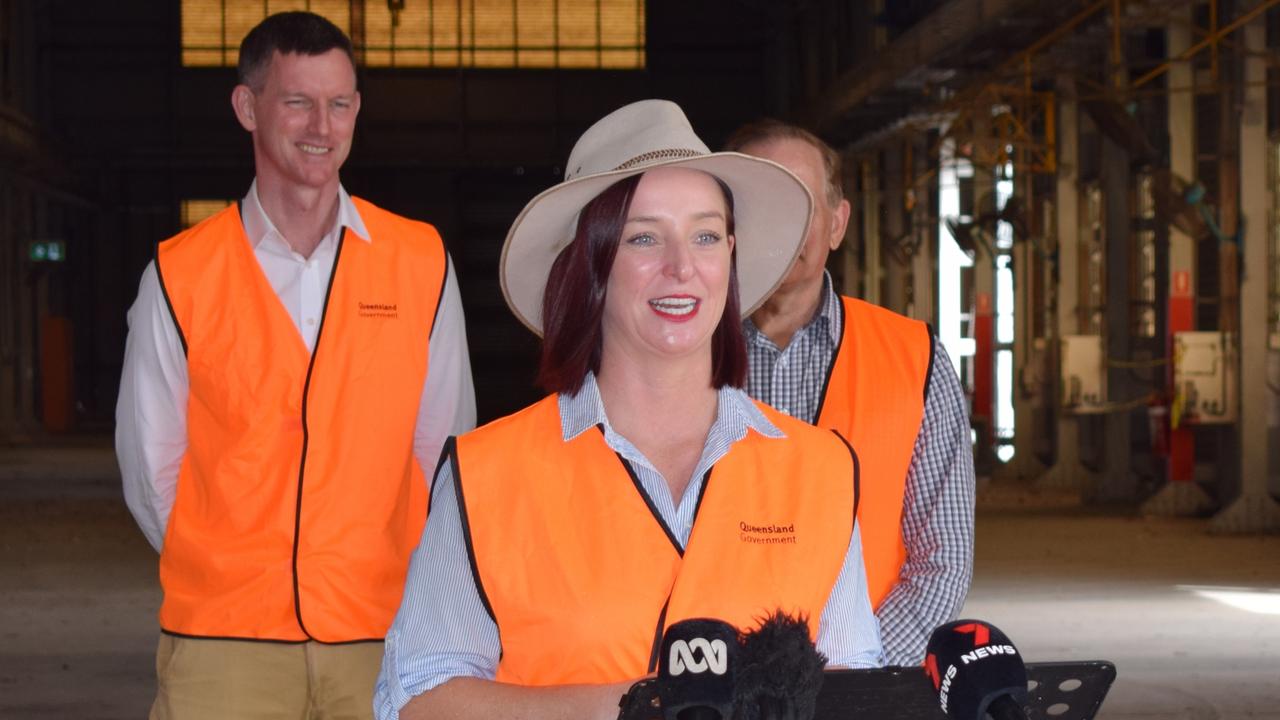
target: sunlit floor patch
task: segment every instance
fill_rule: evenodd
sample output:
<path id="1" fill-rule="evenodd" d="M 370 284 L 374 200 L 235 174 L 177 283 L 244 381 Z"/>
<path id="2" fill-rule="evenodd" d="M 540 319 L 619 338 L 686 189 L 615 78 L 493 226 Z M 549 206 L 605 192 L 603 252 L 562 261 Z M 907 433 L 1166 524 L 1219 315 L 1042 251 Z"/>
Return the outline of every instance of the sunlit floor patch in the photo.
<path id="1" fill-rule="evenodd" d="M 1179 590 L 1188 591 L 1238 609 L 1258 614 L 1280 615 L 1280 589 L 1268 589 L 1186 585 L 1178 585 Z"/>

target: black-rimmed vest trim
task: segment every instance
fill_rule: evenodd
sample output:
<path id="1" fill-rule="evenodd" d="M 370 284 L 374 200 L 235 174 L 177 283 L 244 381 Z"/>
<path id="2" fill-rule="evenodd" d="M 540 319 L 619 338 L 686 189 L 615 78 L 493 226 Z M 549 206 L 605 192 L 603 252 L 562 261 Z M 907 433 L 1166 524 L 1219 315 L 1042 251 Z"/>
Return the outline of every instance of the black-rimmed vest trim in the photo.
<path id="1" fill-rule="evenodd" d="M 934 368 L 936 352 L 936 344 L 938 341 L 931 324 L 926 323 L 925 325 L 929 340 L 929 354 L 925 380 L 923 387 L 923 402 L 927 404 Z"/>
<path id="2" fill-rule="evenodd" d="M 665 632 L 665 621 L 669 606 L 671 595 L 674 590 L 674 585 L 668 594 L 661 609 L 657 620 L 655 636 L 651 649 L 650 657 L 647 666 L 649 673 L 657 672 L 660 656 L 662 642 Z"/>
<path id="3" fill-rule="evenodd" d="M 683 559 L 684 549 L 673 532 L 662 517 L 654 504 L 652 499 L 645 490 L 636 472 L 628 460 L 615 451 L 620 463 L 632 481 L 633 485 L 653 517 L 663 531 L 677 553 Z M 600 431 L 602 440 L 604 436 L 604 428 L 602 424 L 597 424 L 596 428 Z"/>
<path id="4" fill-rule="evenodd" d="M 184 357 L 189 357 L 189 349 L 185 334 L 178 319 L 168 291 L 161 265 L 159 248 L 161 244 L 157 242 L 154 253 L 154 264 L 159 287 L 167 308 L 175 330 L 182 346 Z"/>
<path id="5" fill-rule="evenodd" d="M 830 384 L 836 362 L 843 348 L 844 340 L 847 334 L 846 324 L 848 320 L 845 309 L 843 298 L 837 296 L 838 301 L 837 306 L 840 330 L 835 348 L 829 361 L 819 398 L 819 403 L 813 417 L 806 420 L 811 424 L 817 424 L 821 417 L 825 405 Z"/>
<path id="6" fill-rule="evenodd" d="M 456 449 L 457 437 L 453 435 L 449 435 L 442 447 L 440 455 L 431 478 L 429 489 L 428 510 L 428 515 L 433 505 L 436 493 L 436 489 L 441 470 L 452 455 L 456 454 Z"/>
<path id="7" fill-rule="evenodd" d="M 192 640 L 210 640 L 255 643 L 266 643 L 282 645 L 299 645 L 311 642 L 326 645 L 335 646 L 385 642 L 383 638 L 372 638 L 333 642 L 317 640 L 313 638 L 301 640 L 286 640 L 270 638 L 258 638 L 231 636 L 202 635 L 177 632 L 161 628 L 161 633 L 173 637 Z"/>
<path id="8" fill-rule="evenodd" d="M 856 451 L 848 440 L 836 429 L 831 429 L 831 431 L 849 450 L 853 463 L 853 484 L 854 500 L 853 507 L 855 522 L 858 513 L 860 502 L 860 462 Z"/>
<path id="9" fill-rule="evenodd" d="M 347 231 L 345 226 L 340 233 L 339 240 L 322 308 L 320 321 L 304 382 L 301 405 L 301 420 L 303 437 L 298 480 L 291 566 L 294 596 L 295 616 L 299 627 L 308 638 L 317 640 L 307 628 L 303 619 L 298 576 L 298 556 L 301 528 L 301 518 L 305 481 L 305 472 L 309 442 L 308 407 L 309 390 L 316 359 L 320 351 L 331 293 L 338 273 Z"/>
<path id="10" fill-rule="evenodd" d="M 440 286 L 433 314 L 431 329 L 428 336 L 429 342 L 433 337 L 444 296 L 446 287 L 450 277 L 452 265 L 450 257 L 446 249 L 445 252 L 444 274 Z"/>
<path id="11" fill-rule="evenodd" d="M 441 458 L 441 467 L 447 457 L 451 468 L 459 518 L 470 571 L 475 588 L 483 606 L 498 632 L 499 640 L 499 661 L 505 652 L 501 640 L 501 628 L 486 591 L 479 572 L 463 485 L 455 438 L 451 437 L 447 442 Z"/>

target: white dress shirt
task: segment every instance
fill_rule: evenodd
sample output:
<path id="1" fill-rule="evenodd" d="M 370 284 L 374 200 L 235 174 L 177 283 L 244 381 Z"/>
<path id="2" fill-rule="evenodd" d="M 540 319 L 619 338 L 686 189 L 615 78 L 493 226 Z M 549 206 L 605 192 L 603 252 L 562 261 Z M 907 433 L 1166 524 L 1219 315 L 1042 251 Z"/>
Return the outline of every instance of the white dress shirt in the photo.
<path id="1" fill-rule="evenodd" d="M 116 451 L 121 470 L 126 503 L 150 543 L 160 551 L 174 500 L 179 468 L 187 447 L 188 369 L 181 339 L 159 284 L 154 261 L 143 272 L 137 298 L 128 313 L 129 330 L 116 412 Z M 324 236 L 308 259 L 295 252 L 270 220 L 259 201 L 255 180 L 242 204 L 241 213 L 247 236 L 263 273 L 298 330 L 308 350 L 313 352 L 339 239 L 345 226 L 362 242 L 373 242 L 346 189 L 339 187 L 339 208 L 334 227 Z M 413 452 L 427 478 L 432 475 L 445 438 L 473 429 L 476 418 L 474 391 L 466 339 L 463 310 L 452 263 L 448 259 L 445 283 L 429 343 L 428 374 L 423 388 L 414 435 Z"/>

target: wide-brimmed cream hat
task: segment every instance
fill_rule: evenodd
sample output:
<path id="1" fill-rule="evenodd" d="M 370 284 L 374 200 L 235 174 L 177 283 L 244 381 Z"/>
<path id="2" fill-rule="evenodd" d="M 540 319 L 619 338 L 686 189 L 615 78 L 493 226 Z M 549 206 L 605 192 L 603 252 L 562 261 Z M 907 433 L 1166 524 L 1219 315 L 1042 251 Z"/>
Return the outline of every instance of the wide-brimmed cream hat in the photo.
<path id="1" fill-rule="evenodd" d="M 763 303 L 784 277 L 799 251 L 808 228 L 813 201 L 807 189 L 790 171 L 770 161 L 733 152 L 712 153 L 694 132 L 680 107 L 666 100 L 646 100 L 624 106 L 595 123 L 580 138 L 570 154 L 563 182 L 535 196 L 516 218 L 506 238 L 500 262 L 500 278 L 504 296 L 516 316 L 535 333 L 542 335 L 542 304 L 545 285 L 554 260 L 573 239 L 579 213 L 585 205 L 618 180 L 659 167 L 685 167 L 704 171 L 721 179 L 733 192 L 740 307 L 744 317 Z"/>

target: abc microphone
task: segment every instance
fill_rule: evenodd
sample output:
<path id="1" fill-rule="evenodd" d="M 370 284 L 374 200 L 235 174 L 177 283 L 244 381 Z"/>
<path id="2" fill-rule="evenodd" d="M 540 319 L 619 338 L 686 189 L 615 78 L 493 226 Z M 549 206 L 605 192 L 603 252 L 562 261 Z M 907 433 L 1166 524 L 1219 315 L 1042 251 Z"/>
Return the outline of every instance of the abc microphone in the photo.
<path id="1" fill-rule="evenodd" d="M 722 621 L 710 619 L 689 619 L 672 624 L 663 635 L 659 661 L 658 688 L 664 720 L 728 720 L 732 717 L 739 649 L 738 631 L 735 627 Z"/>
<path id="2" fill-rule="evenodd" d="M 942 710 L 953 720 L 983 720 L 987 715 L 996 720 L 1027 720 L 1023 705 L 1027 698 L 1027 675 L 1023 661 L 1016 648 L 1005 634 L 990 624 L 975 620 L 959 620 L 938 627 L 931 636 L 927 646 L 925 670 L 937 693 Z"/>

